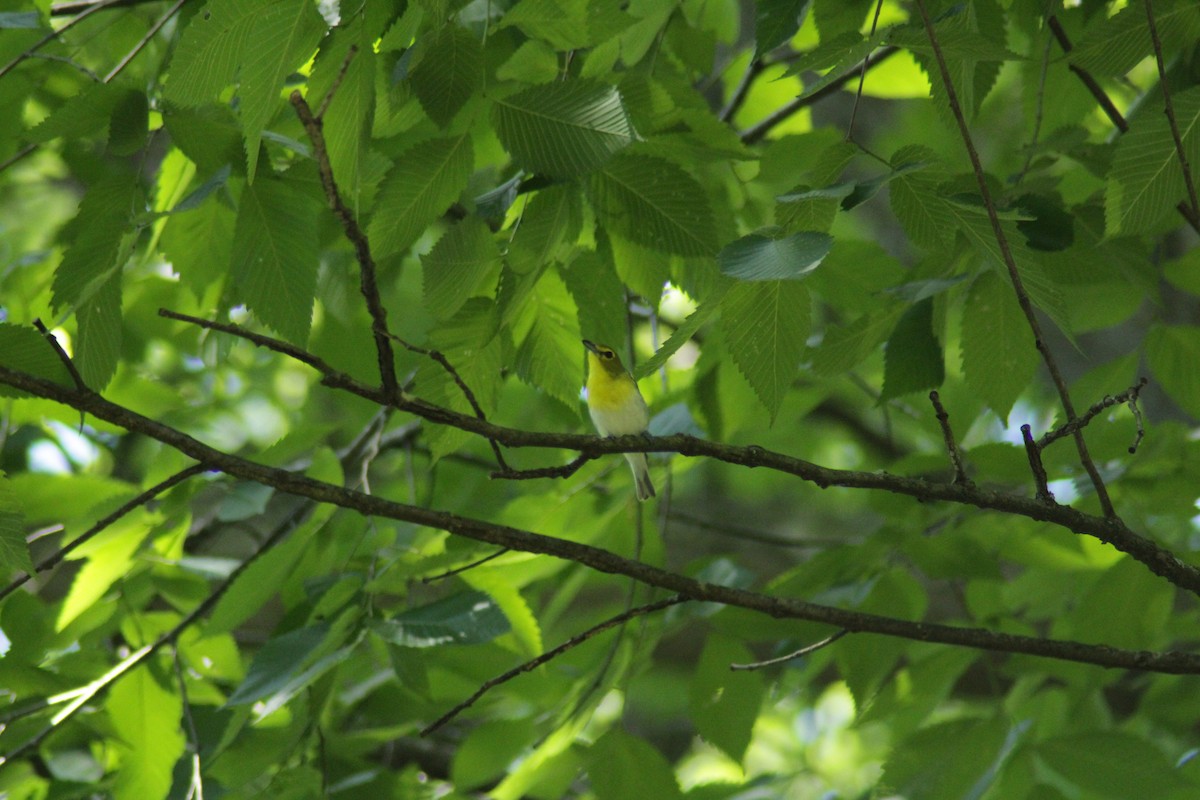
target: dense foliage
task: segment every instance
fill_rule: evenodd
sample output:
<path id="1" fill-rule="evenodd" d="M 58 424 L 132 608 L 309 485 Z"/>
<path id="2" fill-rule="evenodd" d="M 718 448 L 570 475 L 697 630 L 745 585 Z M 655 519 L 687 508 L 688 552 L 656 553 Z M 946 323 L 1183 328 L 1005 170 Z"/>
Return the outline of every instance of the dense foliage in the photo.
<path id="1" fill-rule="evenodd" d="M 1200 796 L 1198 612 L 1200 419 L 1200 201 L 1200 8 L 1194 1 L 890 0 L 202 0 L 60 3 L 0 1 L 0 484 L 0 797 L 725 798 L 1184 798 Z M 604 441 L 586 435 L 582 337 L 625 352 L 652 411 L 651 438 Z M 637 503 L 621 450 L 649 449 L 658 498 Z"/>

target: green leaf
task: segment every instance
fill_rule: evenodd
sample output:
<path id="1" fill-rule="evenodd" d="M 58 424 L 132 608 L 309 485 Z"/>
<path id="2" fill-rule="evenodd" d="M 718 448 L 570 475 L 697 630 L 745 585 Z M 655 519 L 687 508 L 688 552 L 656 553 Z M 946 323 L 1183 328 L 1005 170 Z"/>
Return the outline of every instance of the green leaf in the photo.
<path id="1" fill-rule="evenodd" d="M 265 176 L 258 181 L 245 187 L 240 199 L 233 240 L 232 277 L 240 289 L 239 298 L 264 322 L 290 341 L 303 344 L 308 337 L 316 289 L 317 267 L 317 215 L 320 208 L 310 195 L 287 180 Z"/>
<path id="2" fill-rule="evenodd" d="M 581 339 L 576 308 L 561 278 L 553 271 L 547 271 L 539 280 L 525 306 L 522 316 L 529 328 L 516 353 L 514 367 L 518 376 L 523 380 L 542 389 L 570 409 L 577 408 L 582 377 L 579 373 Z"/>
<path id="3" fill-rule="evenodd" d="M 203 12 L 195 15 L 183 33 L 171 62 L 170 75 L 164 93 L 166 101 L 193 107 L 216 100 L 221 91 L 237 78 L 239 82 L 240 110 L 248 176 L 252 182 L 255 174 L 262 131 L 281 106 L 280 90 L 287 76 L 311 57 L 327 26 L 310 0 L 266 0 L 254 3 L 237 0 L 209 0 Z"/>
<path id="4" fill-rule="evenodd" d="M 368 229 L 368 234 L 377 258 L 406 250 L 412 246 L 429 225 L 457 199 L 472 172 L 474 160 L 471 137 L 463 136 L 433 139 L 417 144 L 397 156 L 392 169 L 381 184 L 375 208 Z"/>
<path id="5" fill-rule="evenodd" d="M 411 69 L 410 76 L 414 92 L 426 113 L 441 127 L 446 127 L 467 101 L 483 85 L 483 50 L 478 38 L 466 29 L 454 24 L 449 24 L 442 27 L 426 42 L 417 62 Z"/>
<path id="6" fill-rule="evenodd" d="M 509 621 L 494 600 L 484 592 L 474 591 L 457 594 L 427 605 L 405 611 L 389 619 L 373 624 L 372 629 L 385 640 L 399 646 L 417 648 L 439 647 L 451 644 L 478 644 L 488 642 L 510 631 Z"/>
<path id="7" fill-rule="evenodd" d="M 210 285 L 220 280 L 227 274 L 231 260 L 236 216 L 219 198 L 211 198 L 193 210 L 171 216 L 166 223 L 161 240 L 162 250 L 183 284 L 189 287 L 197 299 L 201 298 Z"/>
<path id="8" fill-rule="evenodd" d="M 534 86 L 495 101 L 493 119 L 497 136 L 516 162 L 530 171 L 556 177 L 572 177 L 584 174 L 602 165 L 634 140 L 635 133 L 620 95 L 614 86 L 577 79 Z"/>
<path id="9" fill-rule="evenodd" d="M 1002 720 L 963 719 L 939 724 L 920 730 L 895 748 L 884 767 L 882 782 L 892 791 L 907 797 L 948 797 L 977 799 L 983 796 L 996 780 L 997 773 L 1026 732 L 1028 723 L 1011 726 Z"/>
<path id="10" fill-rule="evenodd" d="M 332 624 L 326 621 L 293 630 L 270 639 L 257 652 L 244 680 L 227 700 L 228 706 L 247 705 L 268 699 L 267 707 L 258 711 L 263 716 L 287 701 L 297 692 L 350 654 L 350 649 L 340 647 L 347 637 L 343 626 L 345 616 Z M 357 613 L 352 610 L 347 614 Z"/>
<path id="11" fill-rule="evenodd" d="M 924 249 L 935 250 L 945 248 L 954 241 L 954 218 L 938 189 L 945 178 L 944 171 L 936 167 L 919 171 L 898 175 L 889 188 L 889 197 L 892 210 L 912 241 Z M 920 145 L 903 147 L 892 156 L 892 164 L 914 161 L 928 162 L 935 157 L 933 151 Z"/>
<path id="12" fill-rule="evenodd" d="M 35 572 L 28 546 L 25 539 L 25 521 L 19 502 L 10 482 L 4 474 L 0 471 L 0 574 L 9 575 L 18 570 L 30 575 Z M 4 329 L 10 326 L 0 324 L 0 353 L 4 353 L 3 339 Z"/>
<path id="13" fill-rule="evenodd" d="M 1186 199 L 1186 188 L 1172 133 L 1166 115 L 1159 113 L 1144 113 L 1132 119 L 1129 131 L 1118 139 L 1116 155 L 1109 176 L 1105 199 L 1107 236 L 1115 236 L 1122 233 L 1139 233 L 1152 227 L 1180 201 Z M 1200 86 L 1171 95 L 1179 131 L 1193 171 L 1193 179 L 1200 179 L 1197 167 L 1200 162 Z"/>
<path id="14" fill-rule="evenodd" d="M 142 200 L 129 174 L 115 174 L 101 179 L 91 186 L 81 202 L 76 216 L 69 225 L 68 234 L 73 237 L 55 274 L 53 286 L 53 306 L 59 310 L 67 306 L 79 307 L 86 302 L 123 266 L 122 257 L 128 253 L 123 243 L 134 212 L 141 210 Z"/>
<path id="15" fill-rule="evenodd" d="M 740 643 L 718 635 L 709 635 L 699 658 L 690 686 L 689 705 L 692 719 L 700 735 L 709 743 L 719 748 L 737 763 L 743 760 L 765 693 L 764 681 L 757 673 L 748 671 L 732 671 L 730 664 L 754 661 L 753 655 Z"/>
<path id="16" fill-rule="evenodd" d="M 137 800 L 166 797 L 171 787 L 175 764 L 184 753 L 185 741 L 182 725 L 182 702 L 178 692 L 169 690 L 160 685 L 148 663 L 134 669 L 114 684 L 105 705 L 114 732 L 119 740 L 120 765 L 112 791 L 115 800 Z"/>
<path id="17" fill-rule="evenodd" d="M 616 157 L 589 178 L 587 186 L 589 198 L 601 223 L 633 242 L 661 252 L 685 256 L 712 256 L 718 247 L 715 219 L 703 188 L 679 166 L 659 158 L 637 154 L 623 154 Z"/>
<path id="18" fill-rule="evenodd" d="M 587 751 L 588 772 L 597 800 L 629 800 L 633 798 L 654 798 L 658 800 L 671 800 L 682 796 L 672 768 L 662 754 L 646 741 L 614 728 L 597 740 Z"/>
<path id="19" fill-rule="evenodd" d="M 495 273 L 500 256 L 490 231 L 482 221 L 474 217 L 469 217 L 447 231 L 428 254 L 421 258 L 422 265 L 425 306 L 435 317 L 446 318 L 453 316 L 479 287 L 484 278 Z M 493 290 L 488 295 L 494 296 Z"/>
<path id="20" fill-rule="evenodd" d="M 1186 325 L 1159 325 L 1151 328 L 1145 339 L 1144 348 L 1150 367 L 1156 378 L 1173 401 L 1194 418 L 1200 419 L 1200 370 L 1195 369 L 1200 360 L 1200 328 Z"/>
<path id="21" fill-rule="evenodd" d="M 131 97 L 140 95 L 144 101 L 145 95 L 114 83 L 93 85 L 69 99 L 27 133 L 32 142 L 45 142 L 64 136 L 76 137 L 83 134 L 89 137 L 103 138 L 108 135 L 113 109 L 120 105 L 131 102 Z"/>
<path id="22" fill-rule="evenodd" d="M 852 369 L 868 357 L 875 349 L 894 329 L 904 310 L 904 306 L 898 306 L 879 313 L 865 314 L 847 325 L 840 325 L 826 330 L 822 341 L 813 353 L 813 369 L 820 376 L 835 376 Z"/>
<path id="23" fill-rule="evenodd" d="M 968 295 L 962 318 L 961 348 L 963 373 L 968 386 L 992 408 L 1002 421 L 1007 421 L 1009 412 L 1019 396 L 1029 385 L 1039 361 L 1032 332 L 1009 283 L 994 272 L 989 271 L 980 275 L 973 284 Z"/>
<path id="24" fill-rule="evenodd" d="M 149 105 L 144 92 L 124 92 L 113 108 L 112 118 L 109 128 L 109 141 L 108 150 L 111 154 L 119 156 L 130 156 L 142 149 L 148 136 L 148 123 Z"/>
<path id="25" fill-rule="evenodd" d="M 760 0 L 756 8 L 755 34 L 756 53 L 761 55 L 789 41 L 796 33 L 807 10 L 808 0 Z"/>
<path id="26" fill-rule="evenodd" d="M 1055 738 L 1038 744 L 1035 749 L 1039 757 L 1048 767 L 1091 796 L 1119 800 L 1132 797 L 1185 797 L 1195 793 L 1199 787 L 1184 779 L 1159 748 L 1142 738 L 1118 731 L 1089 731 Z"/>
<path id="27" fill-rule="evenodd" d="M 825 233 L 804 231 L 781 238 L 776 238 L 760 233 L 749 234 L 725 246 L 718 255 L 718 262 L 722 273 L 730 277 L 745 281 L 789 280 L 800 279 L 818 267 L 833 246 L 833 237 Z"/>
<path id="28" fill-rule="evenodd" d="M 503 28 L 516 26 L 532 39 L 545 41 L 559 51 L 571 51 L 593 46 L 605 41 L 630 24 L 631 19 L 606 0 L 520 0 L 505 14 L 498 27 Z"/>
<path id="29" fill-rule="evenodd" d="M 455 749 L 450 776 L 456 788 L 462 791 L 470 790 L 495 781 L 505 775 L 509 768 L 527 748 L 534 744 L 535 730 L 532 719 L 526 718 L 515 720 L 488 720 L 473 729 Z"/>
<path id="30" fill-rule="evenodd" d="M 228 165 L 238 172 L 244 172 L 244 163 L 242 141 L 236 120 L 228 108 L 214 105 L 206 105 L 196 109 L 173 106 L 166 106 L 162 112 L 164 124 L 175 146 L 197 165 L 199 170 L 206 173 L 213 173 Z"/>
<path id="31" fill-rule="evenodd" d="M 50 380 L 64 386 L 73 386 L 72 379 L 57 353 L 41 333 L 30 327 L 0 322 L 0 365 L 10 369 Z M 28 395 L 0 383 L 0 397 L 24 397 Z"/>
<path id="32" fill-rule="evenodd" d="M 722 301 L 721 327 L 731 357 L 769 413 L 773 423 L 797 373 L 810 323 L 810 296 L 803 284 L 792 281 L 764 281 L 751 283 L 740 283 L 732 287 Z"/>
<path id="33" fill-rule="evenodd" d="M 941 346 L 933 330 L 933 300 L 929 298 L 911 306 L 899 320 L 886 345 L 884 382 L 880 397 L 881 401 L 895 398 L 912 392 L 936 388 L 944 381 L 944 361 Z"/>
<path id="34" fill-rule="evenodd" d="M 115 373 L 119 357 L 122 337 L 122 277 L 120 271 L 116 271 L 98 286 L 87 301 L 79 305 L 76 315 L 78 326 L 75 360 L 85 384 L 95 390 L 103 389 Z"/>
<path id="35" fill-rule="evenodd" d="M 574 245 L 582 226 L 582 208 L 578 191 L 571 187 L 560 184 L 539 191 L 526 203 L 508 249 L 508 263 L 517 274 L 525 274 L 558 259 L 562 251 Z"/>
<path id="36" fill-rule="evenodd" d="M 609 343 L 622 342 L 625 337 L 626 304 L 625 289 L 609 259 L 594 251 L 586 251 L 576 256 L 569 264 L 559 270 L 577 308 L 582 337 L 599 342 Z"/>
<path id="37" fill-rule="evenodd" d="M 134 564 L 134 556 L 142 542 L 148 536 L 150 525 L 145 513 L 135 513 L 126 516 L 107 529 L 102 536 L 75 550 L 69 555 L 73 559 L 87 558 L 86 562 L 75 575 L 68 593 L 61 606 L 56 622 L 56 630 L 60 631 L 93 606 L 105 595 L 113 584 L 127 576 Z"/>

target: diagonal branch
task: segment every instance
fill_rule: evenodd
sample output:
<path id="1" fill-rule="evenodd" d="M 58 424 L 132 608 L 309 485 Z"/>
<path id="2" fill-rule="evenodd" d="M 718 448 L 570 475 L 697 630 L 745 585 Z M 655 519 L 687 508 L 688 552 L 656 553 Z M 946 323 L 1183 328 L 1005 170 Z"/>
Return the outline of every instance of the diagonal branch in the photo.
<path id="1" fill-rule="evenodd" d="M 858 632 L 1007 653 L 1020 653 L 1107 667 L 1177 674 L 1200 674 L 1200 653 L 1129 651 L 1107 646 L 1010 634 L 984 629 L 905 620 L 703 582 L 588 545 L 437 510 L 396 502 L 258 463 L 217 450 L 180 431 L 111 402 L 89 390 L 77 390 L 0 365 L 0 383 L 73 407 L 110 423 L 154 439 L 231 476 L 273 487 L 277 490 L 360 513 L 422 525 L 501 547 L 573 561 L 604 573 L 620 575 L 697 600 L 741 607 L 777 618 L 806 620 Z M 1113 535 L 1127 530 L 1116 521 L 1099 519 L 1071 509 L 945 484 L 933 484 L 892 476 L 829 470 L 791 459 L 804 470 L 827 476 L 823 485 L 837 473 L 879 486 L 927 487 L 932 495 L 959 497 L 993 495 L 998 503 L 1028 510 L 1034 519 L 1072 520 L 1081 525 L 1104 524 Z M 641 452 L 664 449 L 663 444 L 678 445 L 678 452 L 709 449 L 714 444 L 679 435 L 657 439 L 634 436 L 607 439 L 577 436 L 564 438 L 594 446 Z M 787 458 L 756 447 L 719 446 L 714 452 L 724 452 L 729 462 L 750 461 L 765 466 Z M 1191 577 L 1189 589 L 1200 594 L 1200 572 L 1161 550 L 1162 557 L 1175 563 L 1150 565 Z M 462 415 L 464 419 L 483 425 L 472 417 Z"/>
<path id="2" fill-rule="evenodd" d="M 1035 344 L 1048 370 L 1069 423 L 1077 417 L 1066 383 L 1046 341 L 1019 272 L 989 189 L 981 161 L 976 149 L 930 16 L 924 0 L 916 0 L 946 92 L 947 100 L 965 145 L 992 230 L 1015 292 L 1020 307 L 1035 338 Z M 1081 430 L 1073 433 L 1080 460 L 1090 478 L 1105 516 L 1111 519 L 1118 518 L 1103 480 L 1089 453 Z"/>
<path id="3" fill-rule="evenodd" d="M 387 314 L 382 302 L 377 277 L 377 270 L 366 234 L 359 225 L 353 213 L 341 198 L 336 184 L 323 134 L 322 117 L 315 116 L 301 93 L 297 90 L 291 93 L 290 100 L 312 143 L 322 184 L 329 204 L 341 223 L 346 237 L 354 248 L 360 269 L 361 291 L 373 321 L 373 330 L 383 391 L 388 398 L 399 398 L 401 393 L 396 377 L 393 353 L 388 335 Z M 348 54 L 348 60 L 355 53 L 352 49 Z"/>

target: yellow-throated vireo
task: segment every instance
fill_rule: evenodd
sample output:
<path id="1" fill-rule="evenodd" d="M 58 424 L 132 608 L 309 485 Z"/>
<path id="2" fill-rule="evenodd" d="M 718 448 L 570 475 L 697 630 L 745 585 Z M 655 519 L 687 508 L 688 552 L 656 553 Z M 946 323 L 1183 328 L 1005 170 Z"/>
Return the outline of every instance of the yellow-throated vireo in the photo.
<path id="1" fill-rule="evenodd" d="M 601 436 L 617 436 L 644 433 L 647 429 L 649 417 L 648 409 L 635 381 L 611 347 L 582 340 L 588 352 L 587 403 L 591 418 Z M 638 501 L 644 501 L 656 494 L 650 477 L 647 456 L 643 453 L 628 453 L 624 455 L 632 470 Z"/>

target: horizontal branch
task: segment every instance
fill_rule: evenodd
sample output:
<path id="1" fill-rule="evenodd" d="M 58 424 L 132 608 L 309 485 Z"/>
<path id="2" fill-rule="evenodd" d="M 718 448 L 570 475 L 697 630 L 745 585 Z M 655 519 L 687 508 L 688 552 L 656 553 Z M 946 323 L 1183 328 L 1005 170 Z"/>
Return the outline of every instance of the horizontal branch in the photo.
<path id="1" fill-rule="evenodd" d="M 983 629 L 910 621 L 822 605 L 700 581 L 626 558 L 599 548 L 437 510 L 403 504 L 258 463 L 217 450 L 180 431 L 107 400 L 92 391 L 69 388 L 41 378 L 0 366 L 0 383 L 63 404 L 107 422 L 154 439 L 231 476 L 370 516 L 401 520 L 502 547 L 569 560 L 605 573 L 621 575 L 692 599 L 740 607 L 777 618 L 805 620 L 851 631 L 1000 652 L 1025 654 L 1108 667 L 1178 674 L 1200 674 L 1200 655 L 1178 652 L 1131 651 L 1107 646 L 1015 635 Z M 816 471 L 809 479 L 827 486 L 839 473 L 753 447 L 735 448 L 680 436 L 643 440 L 636 436 L 613 440 L 576 436 L 564 437 L 586 447 L 611 448 L 620 444 L 627 451 L 657 451 L 667 443 L 679 445 L 679 451 L 699 455 L 719 452 L 727 462 L 756 465 L 795 463 L 804 472 Z M 1044 514 L 1066 514 L 1061 519 L 1079 524 L 1104 521 L 1068 509 L 1054 510 L 1038 504 L 1029 510 Z M 868 484 L 915 483 L 907 479 L 861 473 L 860 478 Z M 938 490 L 961 498 L 968 489 L 947 484 Z M 1014 497 L 996 504 L 1018 502 Z M 533 437 L 546 437 L 550 434 L 529 434 Z"/>

